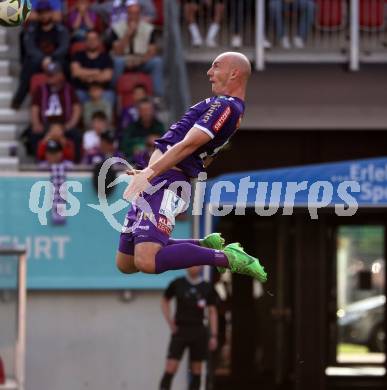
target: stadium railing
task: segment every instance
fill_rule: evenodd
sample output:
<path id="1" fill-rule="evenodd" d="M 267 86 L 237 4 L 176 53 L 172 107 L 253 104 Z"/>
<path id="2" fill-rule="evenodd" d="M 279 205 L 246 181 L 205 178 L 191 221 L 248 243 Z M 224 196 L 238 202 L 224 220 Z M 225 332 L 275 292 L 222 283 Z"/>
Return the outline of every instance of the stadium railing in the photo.
<path id="1" fill-rule="evenodd" d="M 180 20 L 185 46 L 187 50 L 186 58 L 190 61 L 207 61 L 218 51 L 231 49 L 236 25 L 240 27 L 241 46 L 236 48 L 244 52 L 250 59 L 255 60 L 257 70 L 263 70 L 266 63 L 347 63 L 351 70 L 358 70 L 361 63 L 387 63 L 387 36 L 386 27 L 387 9 L 385 0 L 266 0 L 224 1 L 225 6 L 220 31 L 217 37 L 217 48 L 205 46 L 205 35 L 212 18 L 211 9 L 207 13 L 203 7 L 199 8 L 197 20 L 199 28 L 202 33 L 204 44 L 199 48 L 192 47 L 185 17 L 183 12 L 184 6 L 191 0 L 183 0 Z"/>

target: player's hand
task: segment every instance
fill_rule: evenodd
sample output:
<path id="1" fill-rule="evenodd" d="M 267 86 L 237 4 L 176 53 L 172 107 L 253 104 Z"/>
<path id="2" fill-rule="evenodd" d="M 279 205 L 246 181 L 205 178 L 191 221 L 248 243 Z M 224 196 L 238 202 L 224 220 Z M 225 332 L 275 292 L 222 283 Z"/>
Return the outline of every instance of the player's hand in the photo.
<path id="1" fill-rule="evenodd" d="M 212 352 L 216 350 L 218 345 L 217 338 L 213 336 L 212 335 L 209 341 L 209 350 Z"/>
<path id="2" fill-rule="evenodd" d="M 130 183 L 123 194 L 123 198 L 128 201 L 134 201 L 138 197 L 151 185 L 149 181 L 150 178 L 154 172 L 150 167 L 140 171 L 133 170 L 127 171 L 127 174 L 132 175 L 132 179 Z"/>

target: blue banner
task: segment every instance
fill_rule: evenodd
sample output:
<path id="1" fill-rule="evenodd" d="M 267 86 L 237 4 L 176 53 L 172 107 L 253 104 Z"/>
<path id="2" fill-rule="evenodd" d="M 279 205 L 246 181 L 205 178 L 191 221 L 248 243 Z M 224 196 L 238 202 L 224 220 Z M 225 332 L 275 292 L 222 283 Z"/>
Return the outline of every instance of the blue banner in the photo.
<path id="1" fill-rule="evenodd" d="M 277 204 L 281 207 L 287 206 L 302 207 L 307 207 L 313 204 L 324 204 L 324 208 L 338 205 L 368 207 L 387 207 L 387 157 L 380 158 L 330 163 L 249 172 L 235 173 L 220 176 L 210 181 L 207 185 L 205 197 L 205 202 L 217 205 L 240 205 L 249 207 L 260 206 L 264 204 Z"/>
<path id="2" fill-rule="evenodd" d="M 143 274 L 123 275 L 115 268 L 115 254 L 118 246 L 119 232 L 113 229 L 102 213 L 89 205 L 99 205 L 99 201 L 91 179 L 90 175 L 71 175 L 67 179 L 81 183 L 68 191 L 74 196 L 73 203 L 79 205 L 79 211 L 76 215 L 66 217 L 66 223 L 62 225 L 52 225 L 50 212 L 46 212 L 47 225 L 42 225 L 37 214 L 30 210 L 30 192 L 33 185 L 40 181 L 48 182 L 49 178 L 42 173 L 35 176 L 28 175 L 8 177 L 0 177 L 0 245 L 20 244 L 26 246 L 28 251 L 28 288 L 33 289 L 162 289 L 175 277 L 183 271 L 169 272 L 159 275 L 147 275 Z M 185 238 L 191 235 L 190 221 L 177 221 L 173 236 L 177 238 Z M 124 182 L 115 187 L 112 196 L 107 199 L 110 205 L 119 200 L 125 187 Z M 123 223 L 127 207 L 113 214 L 117 221 Z M 43 189 L 40 198 L 40 207 L 43 201 Z"/>

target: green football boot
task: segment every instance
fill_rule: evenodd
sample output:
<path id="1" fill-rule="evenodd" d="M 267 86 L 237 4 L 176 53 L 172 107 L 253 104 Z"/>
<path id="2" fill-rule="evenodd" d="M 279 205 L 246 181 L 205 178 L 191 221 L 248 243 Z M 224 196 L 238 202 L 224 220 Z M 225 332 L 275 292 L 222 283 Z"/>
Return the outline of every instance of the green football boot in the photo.
<path id="1" fill-rule="evenodd" d="M 225 242 L 220 233 L 211 233 L 204 238 L 200 240 L 199 239 L 200 246 L 205 247 L 210 249 L 223 250 Z M 222 267 L 217 267 L 218 272 L 222 273 L 226 272 L 227 269 Z"/>
<path id="2" fill-rule="evenodd" d="M 251 256 L 246 253 L 240 245 L 239 243 L 233 243 L 226 246 L 223 250 L 229 261 L 230 268 L 231 272 L 236 273 L 247 275 L 252 277 L 263 283 L 267 281 L 267 275 L 265 271 L 263 266 L 260 264 L 258 259 Z"/>
<path id="3" fill-rule="evenodd" d="M 222 238 L 220 233 L 212 233 L 201 239 L 199 240 L 200 246 L 212 249 L 222 250 L 224 246 L 225 242 L 226 241 Z"/>

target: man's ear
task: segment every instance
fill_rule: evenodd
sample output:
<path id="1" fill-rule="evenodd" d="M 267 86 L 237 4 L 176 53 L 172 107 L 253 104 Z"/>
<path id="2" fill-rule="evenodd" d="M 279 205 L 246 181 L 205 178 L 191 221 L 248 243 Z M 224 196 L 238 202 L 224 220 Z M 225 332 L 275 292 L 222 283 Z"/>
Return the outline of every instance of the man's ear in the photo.
<path id="1" fill-rule="evenodd" d="M 237 78 L 239 74 L 239 70 L 236 68 L 235 68 L 231 70 L 230 80 L 233 80 Z"/>

